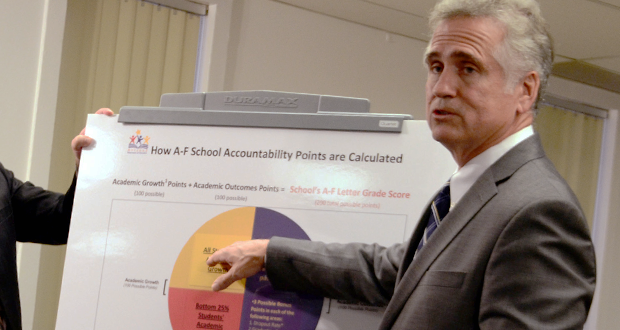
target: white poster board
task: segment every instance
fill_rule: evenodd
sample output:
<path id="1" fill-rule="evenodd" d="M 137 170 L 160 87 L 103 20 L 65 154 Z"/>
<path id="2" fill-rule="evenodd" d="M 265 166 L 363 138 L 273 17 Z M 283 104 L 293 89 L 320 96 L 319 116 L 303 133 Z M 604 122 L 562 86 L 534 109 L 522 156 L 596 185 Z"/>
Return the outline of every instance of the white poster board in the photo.
<path id="1" fill-rule="evenodd" d="M 213 251 L 240 240 L 286 236 L 328 242 L 363 242 L 390 245 L 408 240 L 425 205 L 456 167 L 449 153 L 432 139 L 426 123 L 422 121 L 405 121 L 402 133 L 374 133 L 335 131 L 166 125 L 128 125 L 117 122 L 117 117 L 89 115 L 86 131 L 97 142 L 82 154 L 56 328 L 64 330 L 171 329 L 350 329 L 371 328 L 379 322 L 382 312 L 381 308 L 289 293 L 274 292 L 263 274 L 233 285 L 221 293 L 214 293 L 209 286 L 222 270 L 206 266 L 205 261 Z"/>

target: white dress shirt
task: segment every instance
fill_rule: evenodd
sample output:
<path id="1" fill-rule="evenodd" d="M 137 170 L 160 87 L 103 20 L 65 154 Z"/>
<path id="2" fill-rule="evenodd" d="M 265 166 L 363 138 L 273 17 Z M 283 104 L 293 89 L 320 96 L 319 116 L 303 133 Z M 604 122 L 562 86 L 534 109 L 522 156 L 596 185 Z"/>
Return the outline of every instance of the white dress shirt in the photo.
<path id="1" fill-rule="evenodd" d="M 457 204 L 463 196 L 473 185 L 480 176 L 494 163 L 510 150 L 518 144 L 534 134 L 533 126 L 529 126 L 508 137 L 498 144 L 486 150 L 471 160 L 462 167 L 456 170 L 450 180 L 450 193 L 451 203 L 450 208 Z"/>

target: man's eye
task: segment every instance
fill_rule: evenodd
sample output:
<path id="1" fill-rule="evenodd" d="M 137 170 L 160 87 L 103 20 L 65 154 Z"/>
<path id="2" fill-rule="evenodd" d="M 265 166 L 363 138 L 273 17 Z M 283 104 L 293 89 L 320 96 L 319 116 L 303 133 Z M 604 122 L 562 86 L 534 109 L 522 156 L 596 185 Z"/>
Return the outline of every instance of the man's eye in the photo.
<path id="1" fill-rule="evenodd" d="M 442 71 L 442 67 L 438 65 L 435 65 L 431 66 L 430 70 L 434 73 L 441 73 Z"/>
<path id="2" fill-rule="evenodd" d="M 470 74 L 470 73 L 474 73 L 476 71 L 475 68 L 471 67 L 465 67 L 464 70 L 464 72 Z"/>

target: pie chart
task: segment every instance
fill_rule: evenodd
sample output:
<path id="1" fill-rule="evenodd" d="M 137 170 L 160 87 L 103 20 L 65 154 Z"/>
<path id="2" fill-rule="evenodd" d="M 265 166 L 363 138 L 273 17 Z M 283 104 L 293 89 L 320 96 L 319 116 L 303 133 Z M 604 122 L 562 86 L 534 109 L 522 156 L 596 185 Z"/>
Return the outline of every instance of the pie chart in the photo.
<path id="1" fill-rule="evenodd" d="M 272 288 L 264 271 L 245 280 L 235 282 L 228 288 L 219 292 L 214 292 L 211 287 L 214 280 L 225 271 L 220 267 L 207 267 L 205 260 L 216 251 L 235 242 L 253 239 L 268 239 L 275 236 L 309 240 L 307 234 L 292 220 L 280 213 L 267 208 L 253 207 L 242 207 L 233 209 L 220 214 L 204 223 L 189 239 L 178 256 L 171 275 L 168 293 L 168 306 L 170 319 L 173 330 L 206 329 L 231 330 L 296 330 L 315 329 L 322 309 L 323 301 L 321 297 L 291 292 L 277 291 Z"/>

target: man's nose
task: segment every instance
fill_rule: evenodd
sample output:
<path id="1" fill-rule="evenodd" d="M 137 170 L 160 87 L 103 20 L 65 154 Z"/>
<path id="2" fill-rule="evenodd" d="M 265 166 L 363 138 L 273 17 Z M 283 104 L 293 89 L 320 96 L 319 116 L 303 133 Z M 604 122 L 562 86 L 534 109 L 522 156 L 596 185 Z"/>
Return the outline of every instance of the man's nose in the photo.
<path id="1" fill-rule="evenodd" d="M 458 80 L 457 74 L 447 69 L 441 72 L 438 77 L 433 87 L 433 94 L 437 97 L 444 98 L 449 97 L 453 97 L 456 95 Z"/>

